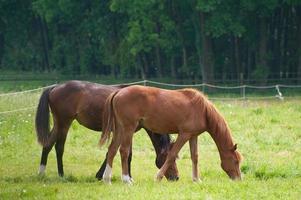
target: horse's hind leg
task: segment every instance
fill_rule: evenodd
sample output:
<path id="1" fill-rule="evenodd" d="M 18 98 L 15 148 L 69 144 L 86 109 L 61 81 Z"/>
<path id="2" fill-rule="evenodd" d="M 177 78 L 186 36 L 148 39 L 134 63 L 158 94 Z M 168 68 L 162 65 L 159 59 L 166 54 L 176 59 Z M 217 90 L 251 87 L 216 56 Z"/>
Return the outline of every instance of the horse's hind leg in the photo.
<path id="1" fill-rule="evenodd" d="M 63 125 L 59 125 L 57 130 L 58 132 L 55 145 L 56 155 L 57 159 L 57 163 L 58 173 L 60 177 L 64 176 L 63 163 L 63 159 L 64 147 L 65 143 L 69 128 L 71 124 L 71 121 L 70 121 L 63 123 Z"/>
<path id="2" fill-rule="evenodd" d="M 39 175 L 43 175 L 45 172 L 46 167 L 47 163 L 48 155 L 52 148 L 54 144 L 54 141 L 53 143 L 46 147 L 43 147 L 41 158 L 39 171 Z"/>
<path id="3" fill-rule="evenodd" d="M 97 173 L 96 172 L 96 177 L 98 180 L 102 180 L 104 172 L 106 168 L 107 162 L 107 158 L 108 154 L 107 152 L 106 157 Z M 131 174 L 131 168 L 132 152 L 132 146 L 131 146 L 128 160 L 129 172 L 129 176 L 132 177 Z"/>
<path id="4" fill-rule="evenodd" d="M 132 143 L 131 143 L 129 152 L 128 161 L 128 169 L 130 178 L 132 179 L 131 171 L 131 167 L 132 155 Z"/>
<path id="5" fill-rule="evenodd" d="M 110 146 L 109 146 L 106 158 L 106 166 L 104 170 L 102 178 L 104 182 L 111 184 L 112 171 L 113 161 L 114 158 L 117 152 L 118 148 L 120 145 L 120 138 L 118 133 L 114 133 L 113 136 Z"/>
<path id="6" fill-rule="evenodd" d="M 121 159 L 122 165 L 122 181 L 126 183 L 132 183 L 133 179 L 131 177 L 130 172 L 129 157 L 131 152 L 132 140 L 133 134 L 135 129 L 128 129 L 128 131 L 123 132 L 123 136 L 121 141 L 120 150 Z"/>
<path id="7" fill-rule="evenodd" d="M 55 143 L 55 137 L 51 137 L 50 142 L 49 140 L 49 145 L 45 147 L 43 147 L 42 152 L 41 158 L 39 171 L 39 175 L 44 175 L 46 168 L 49 152 L 52 150 L 53 146 Z M 55 123 L 50 133 L 50 135 L 57 135 L 57 130 L 56 125 Z"/>
<path id="8" fill-rule="evenodd" d="M 102 164 L 101 165 L 100 169 L 97 171 L 99 172 L 97 172 L 95 177 L 99 180 L 102 180 L 103 176 L 107 163 L 107 159 L 108 153 L 106 153 L 106 157 Z"/>

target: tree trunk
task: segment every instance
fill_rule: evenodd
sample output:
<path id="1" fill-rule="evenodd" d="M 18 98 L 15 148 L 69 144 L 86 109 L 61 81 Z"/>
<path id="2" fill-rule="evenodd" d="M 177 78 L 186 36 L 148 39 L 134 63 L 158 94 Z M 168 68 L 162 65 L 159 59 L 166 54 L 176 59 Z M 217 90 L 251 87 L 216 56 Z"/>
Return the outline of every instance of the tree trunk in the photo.
<path id="1" fill-rule="evenodd" d="M 184 76 L 185 77 L 186 77 L 188 73 L 187 58 L 187 51 L 185 46 L 183 46 L 182 49 L 182 69 Z"/>
<path id="2" fill-rule="evenodd" d="M 2 67 L 2 60 L 4 53 L 4 37 L 3 33 L 0 33 L 0 70 Z"/>
<path id="3" fill-rule="evenodd" d="M 183 32 L 183 28 L 182 23 L 183 20 L 180 13 L 178 9 L 181 9 L 176 6 L 176 2 L 174 1 L 170 1 L 171 13 L 172 18 L 175 22 L 175 31 L 177 36 L 179 40 L 179 42 L 182 47 L 181 52 L 182 50 L 182 61 L 181 72 L 181 77 L 185 77 L 186 76 L 187 68 L 187 54 L 185 37 Z M 180 77 L 180 74 L 178 74 L 179 75 Z"/>
<path id="4" fill-rule="evenodd" d="M 111 76 L 116 78 L 116 77 L 115 74 L 116 76 L 115 69 L 116 65 L 114 64 L 110 64 L 110 74 Z"/>
<path id="5" fill-rule="evenodd" d="M 266 83 L 268 75 L 267 49 L 267 22 L 266 18 L 259 18 L 259 42 L 258 47 L 259 47 L 258 51 L 256 67 L 258 71 L 257 72 L 257 78 L 263 79 L 262 80 L 263 82 L 261 83 Z"/>
<path id="6" fill-rule="evenodd" d="M 201 46 L 201 35 L 200 30 L 200 26 L 198 17 L 198 13 L 196 10 L 192 16 L 192 21 L 194 26 L 195 40 L 194 42 L 196 50 L 197 50 L 196 55 L 197 53 L 199 69 L 203 68 L 202 67 L 202 63 Z M 197 79 L 199 75 L 200 74 L 195 74 L 195 79 Z M 193 4 L 193 7 L 195 7 L 195 1 Z"/>
<path id="7" fill-rule="evenodd" d="M 110 48 L 110 56 L 114 58 L 110 59 L 112 60 L 110 64 L 110 70 L 111 76 L 117 78 L 118 76 L 118 67 L 116 57 L 116 52 L 118 48 L 118 32 L 119 28 L 116 23 L 117 23 L 117 20 L 115 15 L 112 16 L 114 16 L 112 20 L 112 28 L 110 36 L 111 45 Z"/>
<path id="8" fill-rule="evenodd" d="M 239 82 L 240 83 L 242 82 L 241 77 L 242 69 L 241 71 L 240 59 L 240 55 L 239 51 L 240 53 L 239 42 L 239 38 L 236 36 L 234 36 L 234 51 L 235 63 L 237 75 L 237 79 Z"/>
<path id="9" fill-rule="evenodd" d="M 161 61 L 161 54 L 160 45 L 158 41 L 155 48 L 156 60 L 156 66 L 157 64 L 156 75 L 157 77 L 161 78 L 163 77 L 163 73 Z M 159 22 L 156 22 L 156 31 L 159 36 L 161 31 L 161 30 Z"/>
<path id="10" fill-rule="evenodd" d="M 247 67 L 248 79 L 252 78 L 251 77 L 252 67 L 252 53 L 250 45 L 248 45 L 247 48 Z"/>
<path id="11" fill-rule="evenodd" d="M 273 38 L 273 47 L 272 51 L 273 53 L 273 61 L 272 65 L 274 70 L 274 72 L 279 73 L 279 77 L 280 79 L 282 78 L 281 75 L 283 71 L 282 72 L 281 54 L 280 46 L 282 29 L 281 23 L 282 13 L 282 8 L 278 8 L 275 14 L 274 19 L 275 23 L 274 21 Z"/>
<path id="12" fill-rule="evenodd" d="M 81 73 L 80 58 L 81 60 L 80 47 L 81 47 L 80 43 L 79 38 L 76 38 L 76 42 L 75 40 L 76 44 L 75 45 L 76 49 L 73 51 L 75 51 L 75 55 L 74 72 L 77 74 L 75 75 L 80 75 Z"/>
<path id="13" fill-rule="evenodd" d="M 203 80 L 204 83 L 212 83 L 213 81 L 213 73 L 214 71 L 213 66 L 212 47 L 212 42 L 210 37 L 206 35 L 205 30 L 205 14 L 202 12 L 200 12 L 199 15 L 200 20 L 201 36 L 202 55 L 202 60 L 201 58 L 202 66 L 202 70 L 201 68 Z"/>
<path id="14" fill-rule="evenodd" d="M 298 27 L 298 32 L 297 30 L 298 38 L 297 50 L 298 62 L 297 60 L 298 64 L 297 75 L 298 82 L 300 85 L 301 81 L 301 5 L 300 5 L 296 7 L 297 17 L 297 24 L 299 24 Z"/>
<path id="15" fill-rule="evenodd" d="M 144 75 L 145 79 L 150 76 L 149 69 L 149 63 L 147 57 L 145 53 L 142 53 L 142 60 L 144 72 Z"/>
<path id="16" fill-rule="evenodd" d="M 143 80 L 147 79 L 146 78 L 145 71 L 143 66 L 142 57 L 139 53 L 137 56 L 136 63 L 136 69 L 140 69 L 139 72 L 140 70 L 140 75 Z"/>
<path id="17" fill-rule="evenodd" d="M 174 77 L 174 80 L 177 76 L 175 65 L 175 59 L 174 55 L 171 55 L 170 60 L 171 75 L 173 79 Z"/>
<path id="18" fill-rule="evenodd" d="M 299 53 L 298 60 L 298 69 L 297 78 L 299 83 L 301 83 L 301 55 L 300 57 L 301 53 L 301 31 L 299 31 L 299 37 L 298 42 L 299 40 L 298 47 L 298 55 Z"/>
<path id="19" fill-rule="evenodd" d="M 48 34 L 47 25 L 45 19 L 44 19 L 40 16 L 38 16 L 38 18 L 40 30 L 42 42 L 43 56 L 43 70 L 45 70 L 50 71 L 49 62 L 49 43 Z"/>
<path id="20" fill-rule="evenodd" d="M 285 27 L 287 22 L 286 15 L 286 13 L 285 8 L 282 8 L 281 11 L 281 29 L 279 31 L 279 37 L 280 55 L 279 61 L 280 65 L 280 71 L 284 73 L 286 72 L 287 68 L 286 69 L 285 56 L 285 47 L 286 29 Z"/>
<path id="21" fill-rule="evenodd" d="M 48 32 L 47 25 L 45 19 L 38 16 L 38 18 L 40 29 L 42 42 L 43 54 L 43 70 L 45 70 L 50 71 L 49 60 L 49 43 Z"/>
<path id="22" fill-rule="evenodd" d="M 160 49 L 159 44 L 157 44 L 155 49 L 156 53 L 156 62 L 157 68 L 156 73 L 157 77 L 162 78 L 163 76 L 162 70 L 161 59 Z"/>
<path id="23" fill-rule="evenodd" d="M 261 19 L 260 22 L 260 34 L 259 47 L 259 51 L 258 64 L 262 67 L 266 67 L 267 65 L 267 26 L 266 21 L 265 19 Z"/>

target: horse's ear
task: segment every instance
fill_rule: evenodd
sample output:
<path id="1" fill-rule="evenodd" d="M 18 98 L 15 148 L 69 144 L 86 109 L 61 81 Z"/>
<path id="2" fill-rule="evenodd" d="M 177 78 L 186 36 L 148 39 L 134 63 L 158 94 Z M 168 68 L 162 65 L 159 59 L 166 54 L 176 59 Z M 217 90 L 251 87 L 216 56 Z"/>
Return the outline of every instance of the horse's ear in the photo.
<path id="1" fill-rule="evenodd" d="M 236 151 L 237 149 L 237 145 L 236 143 L 233 147 L 232 151 Z"/>

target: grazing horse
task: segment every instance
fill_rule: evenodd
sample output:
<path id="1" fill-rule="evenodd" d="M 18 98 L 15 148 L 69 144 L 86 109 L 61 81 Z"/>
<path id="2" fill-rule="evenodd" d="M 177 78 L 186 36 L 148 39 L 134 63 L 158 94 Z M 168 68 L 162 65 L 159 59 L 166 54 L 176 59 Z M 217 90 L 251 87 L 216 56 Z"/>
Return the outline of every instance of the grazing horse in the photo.
<path id="1" fill-rule="evenodd" d="M 39 173 L 43 174 L 46 167 L 48 155 L 54 144 L 55 146 L 58 172 L 59 176 L 64 176 L 63 163 L 63 154 L 65 141 L 72 121 L 76 119 L 80 124 L 92 130 L 98 131 L 102 131 L 102 120 L 104 105 L 107 98 L 110 94 L 126 86 L 107 86 L 94 83 L 78 81 L 71 81 L 48 88 L 44 91 L 40 98 L 36 116 L 35 123 L 38 141 L 43 147 L 41 158 Z M 146 130 L 151 140 L 156 152 L 156 164 L 159 169 L 163 165 L 169 149 L 172 145 L 169 135 L 164 136 L 156 134 L 148 130 Z M 178 180 L 178 173 L 175 161 L 165 174 L 168 180 Z M 105 160 L 96 175 L 96 178 L 101 179 L 103 175 L 106 164 L 106 160 Z M 51 109 L 54 124 L 50 132 L 49 117 L 49 106 Z M 127 162 L 130 166 L 131 158 L 131 152 Z"/>
<path id="2" fill-rule="evenodd" d="M 157 180 L 160 181 L 168 168 L 175 160 L 178 153 L 184 144 L 189 141 L 192 164 L 192 175 L 193 181 L 199 181 L 198 165 L 198 156 L 197 139 L 198 135 L 205 131 L 209 132 L 217 146 L 220 156 L 222 169 L 227 173 L 230 178 L 234 180 L 241 179 L 240 163 L 242 158 L 240 154 L 237 150 L 237 146 L 233 141 L 229 128 L 225 120 L 212 103 L 199 91 L 192 89 L 168 90 L 151 87 L 139 86 L 129 86 L 118 91 L 109 96 L 105 105 L 104 116 L 109 116 L 109 118 L 103 122 L 103 132 L 99 144 L 101 145 L 108 139 L 112 130 L 113 136 L 111 144 L 108 151 L 107 162 L 108 166 L 104 173 L 103 179 L 108 182 L 110 181 L 111 166 L 118 147 L 120 146 L 120 150 L 122 165 L 123 182 L 132 183 L 128 173 L 128 166 L 126 161 L 128 156 L 133 134 L 137 126 L 140 125 L 150 130 L 160 134 L 169 133 L 177 133 L 178 136 L 173 146 L 169 152 L 165 162 L 157 174 Z"/>

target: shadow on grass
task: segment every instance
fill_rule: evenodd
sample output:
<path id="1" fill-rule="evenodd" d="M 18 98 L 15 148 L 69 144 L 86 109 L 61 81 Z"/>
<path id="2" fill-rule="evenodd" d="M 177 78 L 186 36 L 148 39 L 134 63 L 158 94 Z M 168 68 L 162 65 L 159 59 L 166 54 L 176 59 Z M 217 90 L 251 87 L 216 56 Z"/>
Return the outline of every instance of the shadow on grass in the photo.
<path id="1" fill-rule="evenodd" d="M 8 183 L 28 183 L 32 182 L 49 183 L 95 183 L 100 182 L 94 177 L 77 177 L 72 175 L 68 175 L 63 177 L 57 177 L 42 175 L 27 175 L 25 176 L 6 177 L 0 178 L 0 182 L 1 180 Z"/>

